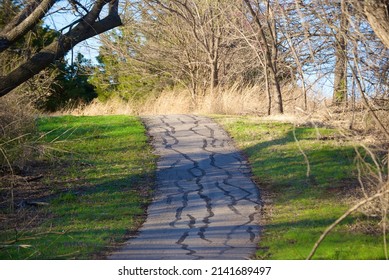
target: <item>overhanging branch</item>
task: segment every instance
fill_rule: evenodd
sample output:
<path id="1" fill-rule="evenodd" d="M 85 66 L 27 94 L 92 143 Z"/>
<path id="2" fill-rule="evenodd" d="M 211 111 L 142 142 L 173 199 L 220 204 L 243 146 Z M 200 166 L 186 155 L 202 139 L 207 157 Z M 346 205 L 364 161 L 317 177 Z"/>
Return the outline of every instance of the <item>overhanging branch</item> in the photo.
<path id="1" fill-rule="evenodd" d="M 55 3 L 55 0 L 48 0 L 38 1 L 34 0 L 29 2 L 25 9 L 22 10 L 11 22 L 6 25 L 0 33 L 0 53 L 7 49 L 20 38 L 22 37 L 36 25 L 45 15 Z"/>
<path id="2" fill-rule="evenodd" d="M 56 60 L 62 57 L 77 44 L 83 41 L 112 29 L 122 24 L 117 7 L 119 0 L 113 0 L 109 1 L 101 0 L 95 3 L 91 10 L 74 28 L 64 35 L 63 35 L 22 64 L 5 76 L 0 76 L 0 97 L 5 95 L 43 70 L 51 65 Z M 98 17 L 106 4 L 110 4 L 108 16 L 99 21 L 95 21 Z"/>

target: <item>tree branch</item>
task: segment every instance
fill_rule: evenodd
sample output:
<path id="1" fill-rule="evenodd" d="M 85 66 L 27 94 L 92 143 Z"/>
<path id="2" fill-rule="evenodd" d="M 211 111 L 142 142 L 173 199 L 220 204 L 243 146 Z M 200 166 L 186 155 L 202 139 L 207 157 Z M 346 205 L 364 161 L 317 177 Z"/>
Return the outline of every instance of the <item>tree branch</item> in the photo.
<path id="1" fill-rule="evenodd" d="M 358 209 L 367 203 L 379 198 L 389 193 L 389 189 L 387 187 L 389 186 L 386 186 L 386 190 L 382 192 L 380 192 L 368 198 L 361 201 L 352 207 L 348 210 L 332 224 L 326 229 L 315 244 L 311 252 L 307 258 L 307 260 L 313 259 L 312 258 L 321 243 L 329 233 L 335 227 L 342 221 L 351 214 Z"/>
<path id="2" fill-rule="evenodd" d="M 26 8 L 21 11 L 10 23 L 6 25 L 0 33 L 0 53 L 8 48 L 16 41 L 23 36 L 35 26 L 45 15 L 54 4 L 57 1 L 53 0 L 44 0 L 40 2 L 34 0 L 29 3 Z"/>
<path id="3" fill-rule="evenodd" d="M 122 23 L 117 9 L 115 9 L 116 3 L 120 0 L 113 0 L 109 1 L 103 0 L 98 0 L 91 10 L 77 26 L 66 34 L 61 36 L 49 45 L 33 56 L 27 61 L 5 76 L 0 76 L 0 97 L 5 95 L 44 69 L 48 67 L 56 60 L 62 57 L 77 44 L 96 35 L 100 34 L 121 25 Z M 113 7 L 110 11 L 107 17 L 99 21 L 95 22 L 104 6 L 109 3 Z"/>

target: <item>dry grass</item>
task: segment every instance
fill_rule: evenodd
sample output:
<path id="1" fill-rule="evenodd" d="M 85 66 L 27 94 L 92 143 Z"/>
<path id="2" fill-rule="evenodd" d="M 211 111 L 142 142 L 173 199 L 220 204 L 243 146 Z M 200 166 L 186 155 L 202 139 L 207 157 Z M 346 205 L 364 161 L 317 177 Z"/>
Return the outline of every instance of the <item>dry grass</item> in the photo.
<path id="1" fill-rule="evenodd" d="M 114 98 L 105 102 L 95 101 L 88 105 L 75 108 L 69 108 L 60 112 L 60 114 L 83 115 L 108 115 L 119 114 L 142 115 L 175 114 L 202 113 L 200 114 L 222 114 L 245 115 L 256 115 L 263 116 L 267 115 L 268 102 L 267 97 L 263 88 L 259 86 L 247 87 L 242 87 L 238 85 L 234 85 L 230 87 L 216 90 L 213 95 L 209 91 L 198 96 L 195 101 L 191 97 L 189 90 L 181 89 L 176 89 L 163 92 L 157 95 L 150 95 L 141 101 L 137 100 L 124 101 L 118 98 Z M 285 113 L 292 114 L 296 113 L 296 108 L 303 108 L 303 98 L 301 90 L 292 86 L 283 86 Z M 312 99 L 309 106 L 313 108 L 318 103 Z M 275 103 L 273 99 L 273 108 Z"/>
<path id="2" fill-rule="evenodd" d="M 8 210 L 11 214 L 15 214 L 15 205 L 16 189 L 18 185 L 26 188 L 27 183 L 26 178 L 22 177 L 30 160 L 33 158 L 36 146 L 31 144 L 31 140 L 35 132 L 35 112 L 29 104 L 27 104 L 15 94 L 11 94 L 1 98 L 0 107 L 0 220 L 3 220 L 3 212 Z"/>
<path id="3" fill-rule="evenodd" d="M 54 114 L 55 115 L 65 115 L 86 116 L 109 115 L 137 115 L 137 108 L 131 103 L 125 102 L 121 99 L 117 98 L 112 98 L 105 102 L 101 102 L 97 99 L 93 101 L 87 105 L 81 105 L 77 107 L 66 108 Z"/>
<path id="4" fill-rule="evenodd" d="M 1 99 L 0 108 L 0 167 L 7 169 L 8 167 L 15 166 L 22 169 L 27 159 L 28 160 L 31 148 L 28 144 L 29 139 L 35 130 L 35 111 L 30 104 L 26 104 L 16 96 L 12 94 Z"/>

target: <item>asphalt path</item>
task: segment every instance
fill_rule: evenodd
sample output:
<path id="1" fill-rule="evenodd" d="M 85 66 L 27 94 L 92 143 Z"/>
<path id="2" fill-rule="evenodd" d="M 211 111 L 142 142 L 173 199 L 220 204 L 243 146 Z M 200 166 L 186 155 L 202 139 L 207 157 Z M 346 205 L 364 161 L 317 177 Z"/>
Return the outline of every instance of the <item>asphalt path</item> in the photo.
<path id="1" fill-rule="evenodd" d="M 168 115 L 164 116 L 152 116 L 143 118 L 149 133 L 153 140 L 153 144 L 156 152 L 160 157 L 158 162 L 157 177 L 157 185 L 153 200 L 148 209 L 147 218 L 140 230 L 138 235 L 130 240 L 119 250 L 110 255 L 108 259 L 159 260 L 230 259 L 249 259 L 254 255 L 259 239 L 260 228 L 259 223 L 260 200 L 258 188 L 250 178 L 250 169 L 241 154 L 236 149 L 227 133 L 218 125 L 210 119 L 202 116 L 188 115 Z"/>

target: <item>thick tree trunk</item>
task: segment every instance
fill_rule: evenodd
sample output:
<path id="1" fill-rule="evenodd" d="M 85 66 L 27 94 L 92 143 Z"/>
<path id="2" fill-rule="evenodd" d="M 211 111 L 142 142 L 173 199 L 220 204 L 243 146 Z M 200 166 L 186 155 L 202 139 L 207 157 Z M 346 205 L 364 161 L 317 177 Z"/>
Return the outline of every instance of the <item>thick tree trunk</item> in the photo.
<path id="1" fill-rule="evenodd" d="M 29 31 L 39 22 L 55 3 L 55 0 L 45 0 L 41 1 L 31 0 L 28 4 L 15 18 L 6 25 L 0 33 L 0 52 L 2 52 L 8 48 L 20 38 L 22 37 Z"/>
<path id="2" fill-rule="evenodd" d="M 277 73 L 274 69 L 270 67 L 270 80 L 272 91 L 275 95 L 275 102 L 277 106 L 277 113 L 282 114 L 284 113 L 283 106 L 283 101 L 281 89 L 280 84 L 277 77 Z"/>
<path id="3" fill-rule="evenodd" d="M 336 60 L 334 74 L 334 80 L 333 103 L 335 105 L 345 105 L 347 100 L 347 42 L 346 38 L 348 27 L 348 18 L 345 0 L 341 0 L 341 4 L 340 25 L 337 33 L 335 37 L 335 54 Z"/>

